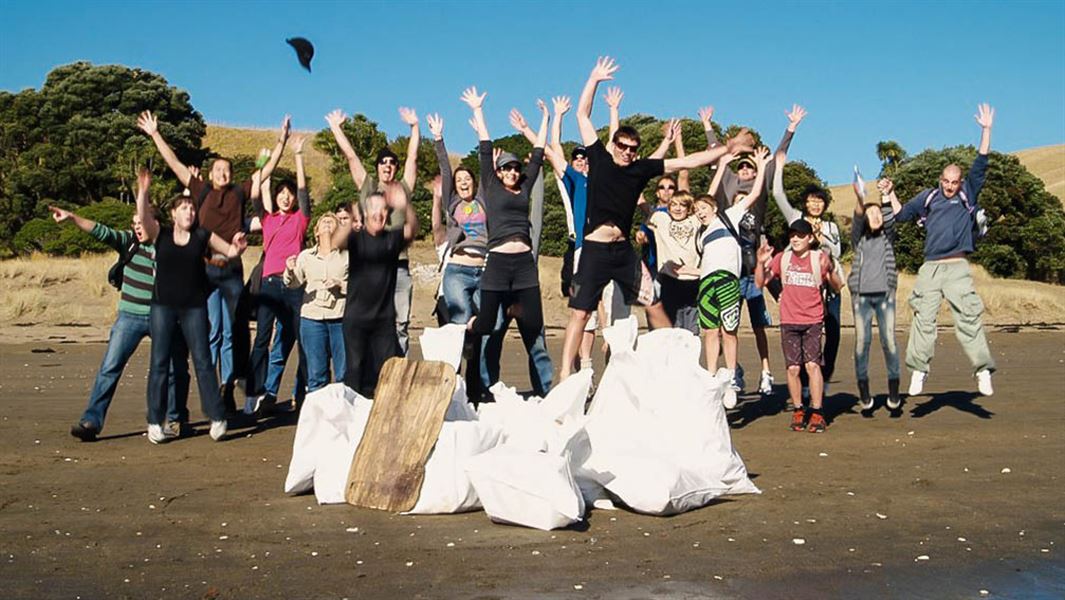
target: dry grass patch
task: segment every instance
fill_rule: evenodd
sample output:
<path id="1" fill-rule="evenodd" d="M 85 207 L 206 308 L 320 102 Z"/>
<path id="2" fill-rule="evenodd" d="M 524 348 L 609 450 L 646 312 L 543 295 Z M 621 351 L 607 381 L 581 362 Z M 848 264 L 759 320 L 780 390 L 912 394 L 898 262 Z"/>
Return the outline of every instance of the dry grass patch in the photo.
<path id="1" fill-rule="evenodd" d="M 207 131 L 202 144 L 222 156 L 231 157 L 237 155 L 257 156 L 260 148 L 273 148 L 277 140 L 278 130 L 227 127 L 222 125 L 208 124 Z M 304 163 L 311 185 L 312 198 L 318 199 L 323 197 L 331 184 L 329 169 L 331 162 L 330 157 L 313 146 L 313 140 L 309 138 L 304 146 Z M 290 149 L 286 149 L 279 166 L 295 171 L 294 156 Z M 294 131 L 292 135 L 299 135 L 312 138 L 316 132 L 304 131 Z"/>

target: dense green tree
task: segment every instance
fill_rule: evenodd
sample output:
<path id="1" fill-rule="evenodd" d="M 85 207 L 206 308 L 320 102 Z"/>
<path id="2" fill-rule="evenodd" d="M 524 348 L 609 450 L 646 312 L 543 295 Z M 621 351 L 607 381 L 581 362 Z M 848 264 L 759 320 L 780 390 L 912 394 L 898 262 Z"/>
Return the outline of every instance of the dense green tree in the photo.
<path id="1" fill-rule="evenodd" d="M 907 159 L 907 153 L 898 142 L 891 140 L 879 142 L 876 147 L 876 151 L 878 158 L 882 164 L 882 173 L 886 176 L 891 176 L 896 173 L 900 164 Z"/>
<path id="2" fill-rule="evenodd" d="M 1065 284 L 1065 215 L 1057 198 L 1047 192 L 1042 181 L 1027 170 L 1016 157 L 992 151 L 985 183 L 978 200 L 990 220 L 989 234 L 978 243 L 973 259 L 997 276 L 1026 278 Z M 927 150 L 902 162 L 894 178 L 899 199 L 904 203 L 923 189 L 937 185 L 942 168 L 955 162 L 966 172 L 977 154 L 973 146 L 956 146 L 939 150 Z M 899 266 L 914 272 L 923 262 L 924 230 L 912 223 L 901 224 L 896 249 Z"/>
<path id="3" fill-rule="evenodd" d="M 110 197 L 131 201 L 137 165 L 148 165 L 156 176 L 169 176 L 161 160 L 157 160 L 150 140 L 138 131 L 135 124 L 137 113 L 150 109 L 159 116 L 160 128 L 181 159 L 198 165 L 203 153 L 199 146 L 206 127 L 202 117 L 191 105 L 187 93 L 168 84 L 164 77 L 147 71 L 115 65 L 95 66 L 84 61 L 54 68 L 40 90 L 28 89 L 18 93 L 0 92 L 0 244 L 10 252 L 15 230 L 32 217 L 45 217 L 46 204 L 55 198 L 82 206 Z"/>

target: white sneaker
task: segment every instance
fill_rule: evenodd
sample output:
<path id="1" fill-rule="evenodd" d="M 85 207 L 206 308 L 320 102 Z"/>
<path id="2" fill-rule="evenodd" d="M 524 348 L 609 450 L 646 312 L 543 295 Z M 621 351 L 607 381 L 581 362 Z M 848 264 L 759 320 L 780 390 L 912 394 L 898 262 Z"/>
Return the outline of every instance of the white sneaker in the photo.
<path id="1" fill-rule="evenodd" d="M 719 382 L 726 385 L 722 400 L 725 409 L 731 409 L 735 407 L 737 403 L 737 393 L 733 384 L 735 375 L 733 371 L 722 366 L 715 375 L 715 379 Z"/>
<path id="2" fill-rule="evenodd" d="M 210 436 L 214 441 L 219 441 L 223 439 L 227 432 L 227 424 L 226 420 L 221 420 L 217 421 L 211 421 Z"/>
<path id="3" fill-rule="evenodd" d="M 772 395 L 774 380 L 770 371 L 762 371 L 759 387 L 760 394 L 765 395 Z"/>
<path id="4" fill-rule="evenodd" d="M 992 396 L 994 392 L 993 390 L 991 378 L 991 373 L 988 369 L 984 369 L 976 373 L 976 377 L 977 379 L 979 392 L 984 396 Z"/>
<path id="5" fill-rule="evenodd" d="M 929 373 L 914 370 L 911 375 L 911 379 L 908 392 L 910 396 L 920 395 L 923 391 L 923 387 Z"/>
<path id="6" fill-rule="evenodd" d="M 148 441 L 154 444 L 158 444 L 166 442 L 167 438 L 163 431 L 161 424 L 149 424 L 147 430 Z"/>

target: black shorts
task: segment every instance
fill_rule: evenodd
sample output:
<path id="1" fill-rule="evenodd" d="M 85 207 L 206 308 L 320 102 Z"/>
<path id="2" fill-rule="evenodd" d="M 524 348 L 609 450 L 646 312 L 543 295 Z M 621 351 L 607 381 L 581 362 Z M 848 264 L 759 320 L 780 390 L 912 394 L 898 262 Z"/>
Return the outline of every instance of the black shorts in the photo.
<path id="1" fill-rule="evenodd" d="M 628 241 L 622 241 L 606 243 L 586 240 L 582 243 L 568 307 L 579 310 L 592 311 L 597 308 L 602 292 L 606 285 L 612 281 L 617 281 L 627 305 L 640 304 L 646 306 L 655 302 L 653 281 L 646 267 L 637 255 Z"/>
<path id="2" fill-rule="evenodd" d="M 488 252 L 485 268 L 480 280 L 480 288 L 485 291 L 515 291 L 539 286 L 539 276 L 536 261 L 531 251 L 513 253 Z"/>

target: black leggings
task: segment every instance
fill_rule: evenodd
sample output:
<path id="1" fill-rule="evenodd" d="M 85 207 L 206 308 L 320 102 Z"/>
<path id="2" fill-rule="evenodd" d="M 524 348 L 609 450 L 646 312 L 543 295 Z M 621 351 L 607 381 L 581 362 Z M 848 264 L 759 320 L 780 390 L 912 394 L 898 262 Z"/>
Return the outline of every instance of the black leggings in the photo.
<path id="1" fill-rule="evenodd" d="M 389 319 L 370 324 L 356 323 L 351 318 L 345 318 L 343 324 L 346 359 L 344 384 L 348 387 L 369 398 L 373 397 L 381 369 L 389 358 L 401 355 L 395 327 L 394 319 Z"/>
<path id="2" fill-rule="evenodd" d="M 543 311 L 539 286 L 512 291 L 497 291 L 481 290 L 480 309 L 472 330 L 474 334 L 483 336 L 491 333 L 502 316 L 499 309 L 508 304 L 517 323 L 520 334 L 527 351 L 531 349 L 539 336 L 543 327 Z"/>

